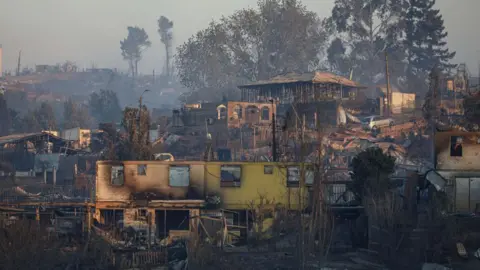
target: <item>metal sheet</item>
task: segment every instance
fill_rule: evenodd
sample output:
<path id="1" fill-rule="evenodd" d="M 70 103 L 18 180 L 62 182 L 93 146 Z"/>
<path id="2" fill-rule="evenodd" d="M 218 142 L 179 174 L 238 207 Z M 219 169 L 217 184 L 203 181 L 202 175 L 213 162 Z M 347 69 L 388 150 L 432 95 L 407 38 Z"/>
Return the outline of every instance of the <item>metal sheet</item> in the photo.
<path id="1" fill-rule="evenodd" d="M 455 181 L 456 181 L 455 192 L 455 202 L 456 210 L 459 211 L 469 211 L 469 197 L 470 193 L 469 190 L 470 178 L 456 178 Z"/>
<path id="2" fill-rule="evenodd" d="M 45 170 L 49 172 L 52 172 L 54 167 L 58 169 L 59 167 L 60 154 L 39 154 L 35 155 L 35 172 L 39 173 L 44 171 Z"/>
<path id="3" fill-rule="evenodd" d="M 189 166 L 170 166 L 169 173 L 169 185 L 173 187 L 187 187 L 189 186 L 190 178 L 190 170 Z"/>

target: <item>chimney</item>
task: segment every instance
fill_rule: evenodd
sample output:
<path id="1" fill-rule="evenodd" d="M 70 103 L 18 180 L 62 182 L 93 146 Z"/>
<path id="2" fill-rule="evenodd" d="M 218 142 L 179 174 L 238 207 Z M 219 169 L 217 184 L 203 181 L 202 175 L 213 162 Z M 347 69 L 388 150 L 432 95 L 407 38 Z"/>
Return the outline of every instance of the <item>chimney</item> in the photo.
<path id="1" fill-rule="evenodd" d="M 0 77 L 4 76 L 3 75 L 3 67 L 2 65 L 3 61 L 3 53 L 2 55 L 3 51 L 1 43 L 0 46 Z"/>

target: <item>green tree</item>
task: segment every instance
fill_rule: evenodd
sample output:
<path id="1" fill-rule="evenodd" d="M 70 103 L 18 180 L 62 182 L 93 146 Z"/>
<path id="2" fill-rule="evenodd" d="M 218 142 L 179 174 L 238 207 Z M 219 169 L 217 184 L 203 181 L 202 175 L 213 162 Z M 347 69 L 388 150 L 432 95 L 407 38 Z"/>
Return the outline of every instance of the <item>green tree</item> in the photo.
<path id="1" fill-rule="evenodd" d="M 378 75 L 383 75 L 385 64 L 385 50 L 389 55 L 391 65 L 402 71 L 400 74 L 403 75 L 403 69 L 399 66 L 404 58 L 404 56 L 397 41 L 403 34 L 402 20 L 401 18 L 405 9 L 405 4 L 403 0 L 336 0 L 332 11 L 332 15 L 327 21 L 327 26 L 332 36 L 338 37 L 332 41 L 327 52 L 327 56 L 332 70 L 343 75 L 348 75 L 352 72 L 355 79 L 367 84 L 376 83 Z"/>
<path id="2" fill-rule="evenodd" d="M 90 127 L 91 122 L 90 116 L 87 107 L 77 103 L 76 103 L 69 98 L 64 104 L 64 119 L 63 128 L 66 129 L 79 127 L 82 128 Z"/>
<path id="3" fill-rule="evenodd" d="M 112 122 L 116 123 L 120 121 L 122 117 L 122 110 L 119 104 L 119 101 L 116 93 L 111 90 L 102 90 L 98 93 L 95 92 L 90 95 L 89 102 L 89 107 L 93 117 L 100 123 Z"/>
<path id="4" fill-rule="evenodd" d="M 129 160 L 150 160 L 152 156 L 151 149 L 151 144 L 149 139 L 150 119 L 149 112 L 146 106 L 143 106 L 141 111 L 137 108 L 131 108 L 129 107 L 125 108 L 123 116 L 122 124 L 127 133 L 127 139 L 125 143 L 126 148 L 129 155 L 124 156 Z"/>
<path id="5" fill-rule="evenodd" d="M 169 78 L 170 78 L 171 72 L 171 65 L 170 67 L 171 60 L 172 54 L 171 56 L 171 51 L 173 36 L 173 21 L 169 20 L 166 16 L 161 16 L 157 22 L 158 26 L 158 32 L 160 36 L 161 42 L 164 44 L 165 48 L 166 57 L 165 62 L 165 71 L 166 69 L 165 75 Z"/>
<path id="6" fill-rule="evenodd" d="M 144 51 L 151 46 L 148 35 L 143 28 L 127 26 L 128 33 L 127 37 L 120 42 L 120 47 L 122 54 L 123 58 L 128 61 L 129 67 L 132 74 L 132 77 L 136 77 L 138 74 L 138 64 L 142 57 Z"/>
<path id="7" fill-rule="evenodd" d="M 324 45 L 326 36 L 323 30 L 321 21 L 315 13 L 307 10 L 299 1 L 293 0 L 288 1 L 269 0 L 265 1 L 259 1 L 257 9 L 250 8 L 241 10 L 228 17 L 221 18 L 219 22 L 211 22 L 207 28 L 198 32 L 182 45 L 177 48 L 176 67 L 181 83 L 188 88 L 195 89 L 211 88 L 220 89 L 232 89 L 241 83 L 263 79 L 286 72 L 304 72 L 316 69 L 321 65 L 319 57 Z"/>
<path id="8" fill-rule="evenodd" d="M 35 112 L 35 116 L 39 125 L 42 130 L 56 130 L 57 128 L 56 120 L 53 108 L 50 104 L 43 102 L 40 106 Z"/>
<path id="9" fill-rule="evenodd" d="M 370 147 L 358 154 L 352 161 L 352 171 L 351 173 L 352 183 L 349 188 L 361 202 L 365 196 L 368 196 L 385 193 L 390 186 L 389 176 L 394 172 L 395 166 L 395 158 L 392 157 L 386 154 L 378 147 Z"/>
<path id="10" fill-rule="evenodd" d="M 447 43 L 446 39 L 448 34 L 445 30 L 443 18 L 439 10 L 434 8 L 436 0 L 407 0 L 408 5 L 405 18 L 405 29 L 406 37 L 404 40 L 404 50 L 406 54 L 407 67 L 406 72 L 406 78 L 410 89 L 426 89 L 426 80 L 430 71 L 434 68 L 444 72 L 456 66 L 449 62 L 454 58 L 456 52 L 451 52 L 447 47 Z"/>

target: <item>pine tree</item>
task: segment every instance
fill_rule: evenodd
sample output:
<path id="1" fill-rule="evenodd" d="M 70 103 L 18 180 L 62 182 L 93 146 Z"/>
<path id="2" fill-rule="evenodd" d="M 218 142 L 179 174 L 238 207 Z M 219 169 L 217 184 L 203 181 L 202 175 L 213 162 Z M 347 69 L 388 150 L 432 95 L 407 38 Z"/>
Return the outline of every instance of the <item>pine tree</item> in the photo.
<path id="1" fill-rule="evenodd" d="M 408 84 L 411 91 L 416 89 L 420 90 L 426 87 L 425 81 L 430 70 L 435 67 L 440 70 L 447 70 L 456 66 L 449 62 L 455 57 L 455 52 L 450 52 L 447 46 L 446 38 L 448 34 L 445 29 L 444 22 L 439 10 L 434 8 L 436 0 L 408 0 L 408 7 L 405 18 L 405 30 L 406 38 L 404 42 L 405 50 L 407 54 L 407 66 L 406 75 Z"/>

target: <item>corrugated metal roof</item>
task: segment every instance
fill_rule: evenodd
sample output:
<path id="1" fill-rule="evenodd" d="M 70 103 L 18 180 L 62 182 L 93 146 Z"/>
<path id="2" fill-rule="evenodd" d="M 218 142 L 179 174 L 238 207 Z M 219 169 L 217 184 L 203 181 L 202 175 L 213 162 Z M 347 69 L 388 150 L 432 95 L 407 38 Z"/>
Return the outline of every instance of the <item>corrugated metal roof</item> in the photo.
<path id="1" fill-rule="evenodd" d="M 27 140 L 34 137 L 41 136 L 45 136 L 47 135 L 53 139 L 63 140 L 61 138 L 53 135 L 47 132 L 38 132 L 36 133 L 31 133 L 13 134 L 1 137 L 0 138 L 0 145 L 6 144 L 9 143 L 15 143 L 19 141 L 26 140 Z"/>
<path id="2" fill-rule="evenodd" d="M 263 80 L 248 84 L 239 86 L 238 87 L 242 88 L 246 88 L 256 86 L 260 86 L 280 84 L 295 83 L 303 82 L 316 84 L 317 83 L 325 83 L 338 84 L 352 87 L 365 88 L 358 83 L 341 76 L 328 72 L 320 72 L 316 72 L 302 73 L 303 74 L 295 73 L 289 73 L 281 75 L 276 76 L 268 80 Z"/>

